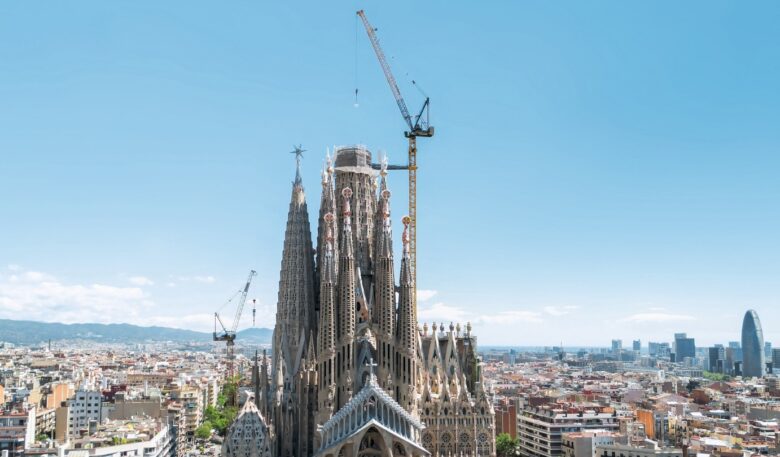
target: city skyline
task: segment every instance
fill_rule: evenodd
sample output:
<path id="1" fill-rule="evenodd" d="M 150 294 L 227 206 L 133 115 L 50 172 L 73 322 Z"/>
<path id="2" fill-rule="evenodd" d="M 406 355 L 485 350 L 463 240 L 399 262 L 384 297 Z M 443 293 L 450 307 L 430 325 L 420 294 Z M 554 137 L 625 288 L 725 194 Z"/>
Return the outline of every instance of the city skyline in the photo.
<path id="1" fill-rule="evenodd" d="M 778 202 L 780 187 L 776 181 L 778 134 L 778 32 L 772 24 L 779 6 L 767 2 L 765 15 L 723 3 L 677 4 L 673 20 L 662 5 L 627 6 L 614 2 L 607 5 L 506 5 L 505 15 L 471 5 L 423 4 L 420 18 L 407 18 L 394 6 L 364 5 L 378 28 L 406 96 L 418 96 L 408 80 L 415 78 L 431 97 L 437 137 L 420 146 L 419 313 L 421 322 L 473 321 L 481 345 L 609 345 L 612 339 L 672 342 L 676 333 L 687 332 L 699 347 L 739 340 L 743 312 L 754 308 L 762 318 L 765 340 L 780 342 Z M 404 162 L 402 124 L 364 36 L 355 42 L 354 8 L 317 5 L 298 9 L 284 5 L 239 5 L 230 10 L 183 2 L 155 6 L 149 21 L 149 5 L 86 3 L 39 10 L 28 4 L 0 5 L 0 119 L 6 130 L 0 139 L 0 207 L 6 221 L 0 229 L 0 318 L 77 322 L 124 322 L 211 331 L 214 311 L 223 306 L 252 267 L 259 273 L 250 297 L 258 299 L 258 326 L 273 327 L 287 193 L 295 171 L 291 145 L 304 144 L 303 179 L 312 209 L 318 207 L 319 172 L 327 149 L 336 144 L 365 143 L 375 154 L 388 150 L 390 163 Z M 396 224 L 404 213 L 405 175 L 390 174 Z M 409 33 L 424 22 L 432 29 L 421 54 Z"/>

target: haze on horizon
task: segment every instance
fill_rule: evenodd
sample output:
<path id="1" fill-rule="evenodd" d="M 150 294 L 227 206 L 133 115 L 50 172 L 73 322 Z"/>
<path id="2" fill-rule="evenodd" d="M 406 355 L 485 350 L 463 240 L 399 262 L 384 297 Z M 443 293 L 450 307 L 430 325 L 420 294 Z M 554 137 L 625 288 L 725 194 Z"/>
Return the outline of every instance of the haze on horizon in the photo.
<path id="1" fill-rule="evenodd" d="M 356 34 L 355 10 L 363 7 L 376 27 L 410 106 L 421 97 L 409 81 L 417 80 L 431 98 L 436 137 L 419 145 L 419 321 L 473 321 L 481 345 L 608 345 L 611 338 L 671 341 L 675 332 L 687 332 L 700 346 L 739 340 L 743 314 L 752 307 L 761 318 L 765 339 L 780 344 L 780 213 L 779 150 L 780 4 L 766 1 L 743 6 L 728 2 L 581 3 L 501 2 L 489 9 L 473 2 L 404 2 L 388 5 L 357 1 L 354 5 L 234 3 L 230 8 L 205 2 L 102 2 L 95 0 L 37 8 L 28 2 L 0 3 L 0 126 L 0 318 L 69 322 L 123 322 L 211 331 L 214 313 L 242 285 L 249 268 L 259 271 L 249 298 L 258 298 L 258 326 L 273 327 L 283 233 L 294 170 L 292 144 L 306 147 L 302 170 L 311 216 L 316 217 L 319 200 L 319 171 L 328 146 L 363 143 L 376 153 L 387 152 L 391 163 L 405 161 L 403 124 L 365 36 Z M 406 199 L 406 175 L 390 174 L 396 250 Z M 245 312 L 242 327 L 251 325 L 251 312 Z M 419 15 L 404 14 L 413 4 Z"/>

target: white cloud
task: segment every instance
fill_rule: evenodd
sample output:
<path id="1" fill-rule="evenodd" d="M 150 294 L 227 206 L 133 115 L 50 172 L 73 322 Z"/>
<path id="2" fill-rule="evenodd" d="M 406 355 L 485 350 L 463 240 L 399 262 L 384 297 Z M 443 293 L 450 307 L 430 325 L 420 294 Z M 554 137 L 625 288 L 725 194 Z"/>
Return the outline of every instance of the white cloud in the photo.
<path id="1" fill-rule="evenodd" d="M 20 268 L 0 277 L 0 318 L 49 322 L 74 323 L 126 323 L 144 326 L 154 325 L 209 332 L 213 329 L 214 317 L 212 312 L 187 311 L 176 314 L 177 305 L 160 307 L 143 288 L 155 282 L 142 276 L 127 277 L 122 280 L 134 284 L 129 286 L 97 283 L 73 283 L 46 273 Z M 252 307 L 256 306 L 256 327 L 273 327 L 275 320 L 275 307 L 265 304 L 259 300 L 255 305 L 248 299 L 239 327 L 243 329 L 252 325 Z M 183 278 L 173 277 L 165 285 L 171 288 L 177 287 L 178 281 L 211 284 L 217 280 L 212 276 L 192 276 Z M 235 308 L 230 308 L 222 319 L 232 322 Z M 159 290 L 164 294 L 174 291 Z"/>
<path id="2" fill-rule="evenodd" d="M 420 302 L 424 302 L 431 299 L 432 298 L 438 294 L 438 290 L 417 290 L 417 301 Z"/>
<path id="3" fill-rule="evenodd" d="M 142 276 L 133 276 L 127 279 L 132 284 L 140 286 L 149 286 L 154 285 L 154 282 L 150 279 L 146 277 Z"/>
<path id="4" fill-rule="evenodd" d="M 427 321 L 433 321 L 440 322 L 444 321 L 463 322 L 468 321 L 473 316 L 466 311 L 460 308 L 451 306 L 438 302 L 428 307 L 419 309 L 418 314 L 418 319 L 420 322 Z"/>
<path id="5" fill-rule="evenodd" d="M 580 307 L 576 305 L 567 305 L 565 306 L 546 306 L 543 308 L 544 312 L 550 315 L 555 316 L 563 316 L 569 314 Z"/>
<path id="6" fill-rule="evenodd" d="M 132 322 L 140 319 L 155 305 L 140 287 L 120 287 L 102 284 L 68 284 L 49 274 L 35 271 L 18 270 L 14 275 L 0 279 L 0 317 L 12 319 L 26 319 L 42 321 L 54 321 L 66 323 L 85 322 Z"/>
<path id="7" fill-rule="evenodd" d="M 621 319 L 622 322 L 635 322 L 640 323 L 653 322 L 651 323 L 670 322 L 687 321 L 696 320 L 693 316 L 681 314 L 677 314 L 657 312 L 649 312 L 647 313 L 638 313 Z"/>
<path id="8" fill-rule="evenodd" d="M 426 321 L 437 322 L 470 322 L 476 325 L 488 324 L 495 325 L 510 325 L 525 322 L 542 322 L 541 313 L 527 310 L 513 310 L 503 311 L 491 314 L 477 314 L 459 307 L 451 306 L 440 302 L 434 304 L 429 307 L 421 308 L 418 312 L 418 319 L 421 323 Z"/>
<path id="9" fill-rule="evenodd" d="M 196 313 L 196 314 L 169 316 L 152 316 L 146 319 L 144 325 L 148 325 L 178 328 L 190 330 L 200 330 L 205 331 L 213 328 L 214 320 L 214 315 L 211 313 Z"/>
<path id="10" fill-rule="evenodd" d="M 511 310 L 500 312 L 495 314 L 479 316 L 473 321 L 478 324 L 499 324 L 506 325 L 515 324 L 523 322 L 530 322 L 537 323 L 542 322 L 541 313 L 532 311 L 522 310 Z"/>
<path id="11" fill-rule="evenodd" d="M 13 271 L 21 271 L 22 269 L 22 267 L 16 264 L 9 264 L 7 267 L 8 270 Z"/>
<path id="12" fill-rule="evenodd" d="M 207 284 L 211 284 L 216 282 L 216 277 L 209 275 L 198 275 L 196 276 L 179 276 L 175 277 L 178 281 L 183 282 L 197 282 Z"/>

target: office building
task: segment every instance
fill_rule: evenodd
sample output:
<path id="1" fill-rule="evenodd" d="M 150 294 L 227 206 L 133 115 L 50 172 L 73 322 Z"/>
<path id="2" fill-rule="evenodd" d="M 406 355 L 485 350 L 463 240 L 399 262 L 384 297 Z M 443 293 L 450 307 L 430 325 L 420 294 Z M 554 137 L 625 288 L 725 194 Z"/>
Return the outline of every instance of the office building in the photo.
<path id="1" fill-rule="evenodd" d="M 613 339 L 611 343 L 611 351 L 614 356 L 619 356 L 622 350 L 622 340 L 618 339 Z"/>
<path id="2" fill-rule="evenodd" d="M 715 346 L 708 348 L 708 371 L 715 373 L 722 373 L 724 368 L 725 354 L 725 348 L 721 345 L 715 345 Z"/>
<path id="3" fill-rule="evenodd" d="M 670 357 L 671 349 L 669 343 L 649 342 L 648 345 L 648 352 L 651 357 L 666 358 Z"/>
<path id="4" fill-rule="evenodd" d="M 766 369 L 763 334 L 759 318 L 755 310 L 748 310 L 744 316 L 742 328 L 742 339 L 743 361 L 742 368 L 743 376 L 748 377 L 762 377 L 765 373 Z"/>
<path id="5" fill-rule="evenodd" d="M 686 333 L 675 333 L 674 347 L 675 361 L 679 363 L 685 362 L 686 358 L 694 359 L 696 351 L 694 338 L 689 338 Z"/>

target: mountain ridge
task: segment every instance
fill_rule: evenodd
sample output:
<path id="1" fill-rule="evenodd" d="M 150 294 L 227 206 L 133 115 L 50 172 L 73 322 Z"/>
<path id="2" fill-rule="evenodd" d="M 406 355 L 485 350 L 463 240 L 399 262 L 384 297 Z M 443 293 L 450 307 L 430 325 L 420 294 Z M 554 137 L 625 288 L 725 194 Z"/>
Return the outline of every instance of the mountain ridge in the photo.
<path id="1" fill-rule="evenodd" d="M 135 343 L 155 341 L 170 341 L 183 343 L 192 342 L 205 342 L 212 341 L 212 333 L 158 326 L 141 326 L 124 323 L 101 324 L 97 323 L 78 323 L 68 324 L 23 320 L 0 319 L 0 342 L 6 342 L 18 345 L 32 345 L 45 343 L 49 340 L 72 340 L 81 339 L 117 343 Z M 272 330 L 267 328 L 248 328 L 238 332 L 237 341 L 258 344 L 269 344 L 271 340 Z"/>

